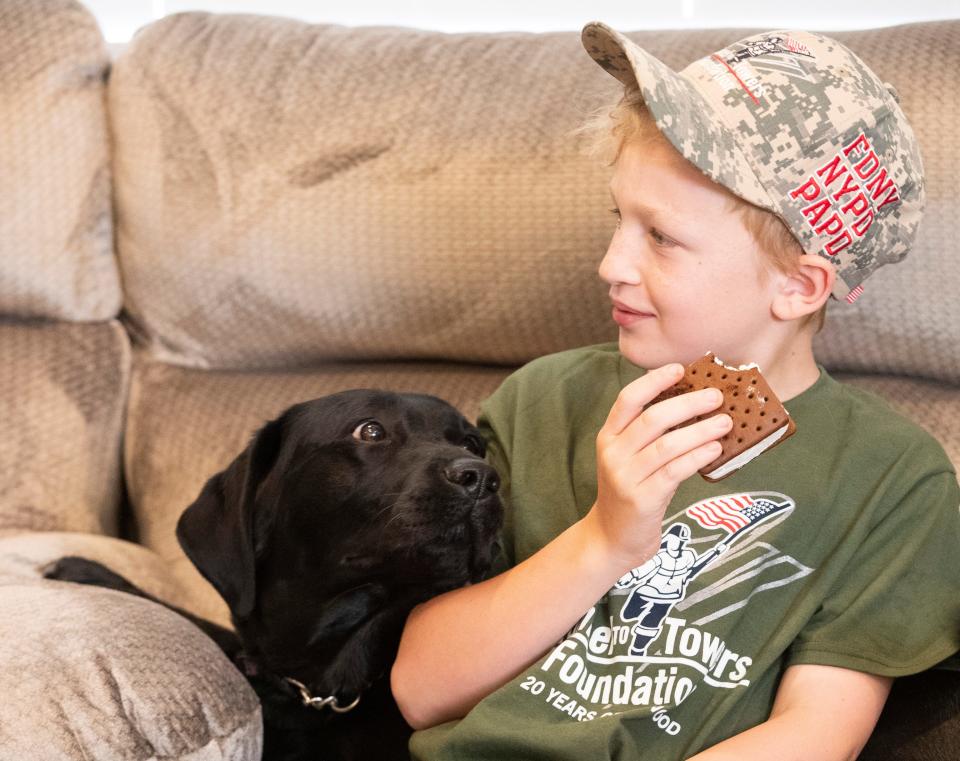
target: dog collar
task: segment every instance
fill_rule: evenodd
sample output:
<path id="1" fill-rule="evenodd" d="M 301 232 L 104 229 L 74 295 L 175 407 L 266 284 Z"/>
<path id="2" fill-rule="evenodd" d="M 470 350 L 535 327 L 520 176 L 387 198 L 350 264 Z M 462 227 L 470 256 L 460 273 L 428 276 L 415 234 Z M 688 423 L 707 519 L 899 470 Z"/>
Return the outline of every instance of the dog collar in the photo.
<path id="1" fill-rule="evenodd" d="M 282 679 L 297 689 L 300 694 L 303 705 L 318 710 L 322 710 L 328 706 L 334 711 L 338 713 L 345 713 L 355 708 L 360 702 L 361 695 L 358 695 L 354 701 L 346 706 L 340 706 L 338 699 L 333 695 L 323 698 L 312 696 L 307 687 L 302 683 L 290 677 L 285 677 Z"/>

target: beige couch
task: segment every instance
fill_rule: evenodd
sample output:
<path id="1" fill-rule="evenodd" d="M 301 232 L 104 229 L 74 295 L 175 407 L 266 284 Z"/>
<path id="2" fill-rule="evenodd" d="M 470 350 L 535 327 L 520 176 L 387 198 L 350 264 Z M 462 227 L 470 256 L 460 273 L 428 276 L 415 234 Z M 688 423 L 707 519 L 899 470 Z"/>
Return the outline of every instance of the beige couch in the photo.
<path id="1" fill-rule="evenodd" d="M 140 30 L 113 62 L 92 15 L 74 0 L 5 0 L 0 8 L 0 610 L 0 759 L 255 758 L 260 748 L 260 708 L 243 678 L 199 632 L 167 610 L 120 593 L 43 580 L 39 568 L 69 552 L 99 559 L 161 597 L 224 623 L 224 604 L 183 556 L 174 537 L 174 522 L 208 477 L 229 463 L 259 426 L 293 403 L 352 386 L 436 393 L 475 417 L 479 403 L 514 368 L 542 354 L 617 338 L 596 269 L 612 230 L 606 186 L 611 170 L 585 154 L 571 132 L 591 109 L 615 97 L 617 84 L 583 53 L 577 32 L 450 35 L 397 27 L 351 28 L 263 16 L 190 13 L 169 16 Z M 876 392 L 931 431 L 960 466 L 960 185 L 960 20 L 836 34 L 897 88 L 920 141 L 927 172 L 928 211 L 916 249 L 904 263 L 879 271 L 855 306 L 833 304 L 818 344 L 820 360 L 841 378 Z M 745 34 L 747 30 L 632 33 L 651 52 L 677 68 Z"/>

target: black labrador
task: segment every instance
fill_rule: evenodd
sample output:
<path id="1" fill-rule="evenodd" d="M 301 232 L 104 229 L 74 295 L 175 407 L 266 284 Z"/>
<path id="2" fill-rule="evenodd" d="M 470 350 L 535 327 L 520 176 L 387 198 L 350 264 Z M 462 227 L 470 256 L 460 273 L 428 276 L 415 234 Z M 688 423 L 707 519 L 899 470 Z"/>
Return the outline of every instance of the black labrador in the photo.
<path id="1" fill-rule="evenodd" d="M 481 580 L 490 568 L 502 519 L 498 473 L 484 461 L 485 444 L 477 429 L 450 405 L 434 396 L 360 389 L 341 392 L 295 405 L 264 426 L 225 470 L 211 477 L 177 523 L 177 537 L 186 554 L 228 603 L 236 633 L 174 608 L 209 634 L 248 678 L 263 704 L 265 760 L 328 759 L 343 761 L 407 759 L 410 730 L 391 696 L 389 675 L 405 620 L 413 606 L 441 593 Z M 50 578 L 99 585 L 150 597 L 123 578 L 96 562 L 70 557 L 59 560 L 44 574 Z"/>

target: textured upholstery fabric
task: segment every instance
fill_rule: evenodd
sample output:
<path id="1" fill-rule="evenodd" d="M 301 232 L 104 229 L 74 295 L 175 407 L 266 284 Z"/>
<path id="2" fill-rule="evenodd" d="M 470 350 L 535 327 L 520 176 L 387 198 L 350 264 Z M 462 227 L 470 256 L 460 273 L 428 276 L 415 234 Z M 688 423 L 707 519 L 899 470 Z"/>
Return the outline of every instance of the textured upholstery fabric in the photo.
<path id="1" fill-rule="evenodd" d="M 576 33 L 451 35 L 398 28 L 351 29 L 276 18 L 189 13 L 168 17 L 142 31 L 117 58 L 110 87 L 119 219 L 118 246 L 135 327 L 158 359 L 199 367 L 298 366 L 326 358 L 439 357 L 480 362 L 519 363 L 548 352 L 614 337 L 596 269 L 612 230 L 605 189 L 610 170 L 582 154 L 570 133 L 591 107 L 610 101 L 619 86 L 585 56 Z M 960 313 L 960 267 L 950 245 L 960 234 L 957 217 L 946 212 L 957 196 L 960 45 L 960 21 L 835 34 L 898 88 L 921 141 L 928 179 L 928 212 L 919 243 L 908 261 L 879 271 L 856 306 L 834 305 L 819 347 L 830 369 L 904 373 L 960 382 Z M 743 34 L 743 30 L 630 33 L 631 37 L 677 68 Z"/>
<path id="2" fill-rule="evenodd" d="M 261 752 L 262 724 L 259 702 L 248 682 L 209 638 L 182 617 L 154 603 L 121 592 L 60 582 L 4 576 L 0 578 L 0 689 L 0 748 L 4 759 L 158 761 L 176 758 L 192 761 L 258 761 Z"/>
<path id="3" fill-rule="evenodd" d="M 21 528 L 115 533 L 122 489 L 121 470 L 121 446 L 131 358 L 129 338 L 118 321 L 100 323 L 0 323 L 0 529 Z"/>
<path id="4" fill-rule="evenodd" d="M 74 532 L 3 530 L 0 534 L 0 577 L 19 577 L 23 579 L 38 579 L 47 565 L 65 556 L 74 555 L 102 563 L 125 577 L 156 598 L 181 608 L 190 608 L 197 594 L 188 587 L 179 583 L 170 573 L 166 562 L 151 550 L 132 542 L 100 535 Z"/>
<path id="5" fill-rule="evenodd" d="M 475 419 L 479 402 L 495 389 L 509 370 L 493 368 L 476 368 L 440 363 L 342 363 L 312 370 L 281 372 L 210 372 L 172 366 L 138 357 L 131 398 L 125 453 L 128 487 L 141 541 L 170 563 L 171 572 L 194 593 L 193 611 L 208 618 L 225 624 L 230 617 L 222 600 L 182 553 L 174 533 L 180 514 L 198 496 L 207 478 L 226 467 L 244 449 L 255 431 L 292 404 L 349 388 L 380 388 L 396 391 L 434 394 L 451 403 L 470 419 Z"/>
<path id="6" fill-rule="evenodd" d="M 103 320 L 117 315 L 122 301 L 117 264 L 113 252 L 108 133 L 105 106 L 106 82 L 110 59 L 93 15 L 73 0 L 4 0 L 0 5 L 2 52 L 0 56 L 0 284 L 0 315 L 78 320 Z"/>
<path id="7" fill-rule="evenodd" d="M 355 29 L 276 18 L 189 13 L 170 16 L 141 31 L 116 60 L 109 90 L 117 178 L 118 244 L 130 312 L 158 359 L 199 367 L 291 367 L 332 358 L 442 358 L 455 361 L 517 363 L 544 352 L 615 337 L 596 269 L 610 231 L 603 167 L 577 153 L 575 141 L 563 135 L 587 105 L 597 105 L 602 72 L 591 70 L 574 34 L 451 35 L 396 28 Z"/>

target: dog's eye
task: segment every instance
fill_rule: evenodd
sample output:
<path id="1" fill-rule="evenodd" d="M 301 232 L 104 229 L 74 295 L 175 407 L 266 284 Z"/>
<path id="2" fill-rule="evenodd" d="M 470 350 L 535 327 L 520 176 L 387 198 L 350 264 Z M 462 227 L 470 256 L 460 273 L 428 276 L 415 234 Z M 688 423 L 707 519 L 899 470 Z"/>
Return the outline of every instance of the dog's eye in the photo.
<path id="1" fill-rule="evenodd" d="M 480 457 L 484 457 L 485 453 L 485 449 L 484 442 L 477 437 L 473 436 L 466 437 L 463 445 L 465 449 Z"/>
<path id="2" fill-rule="evenodd" d="M 356 439 L 363 441 L 374 442 L 383 441 L 386 437 L 386 431 L 380 423 L 374 420 L 369 420 L 361 423 L 354 429 L 352 436 Z"/>

